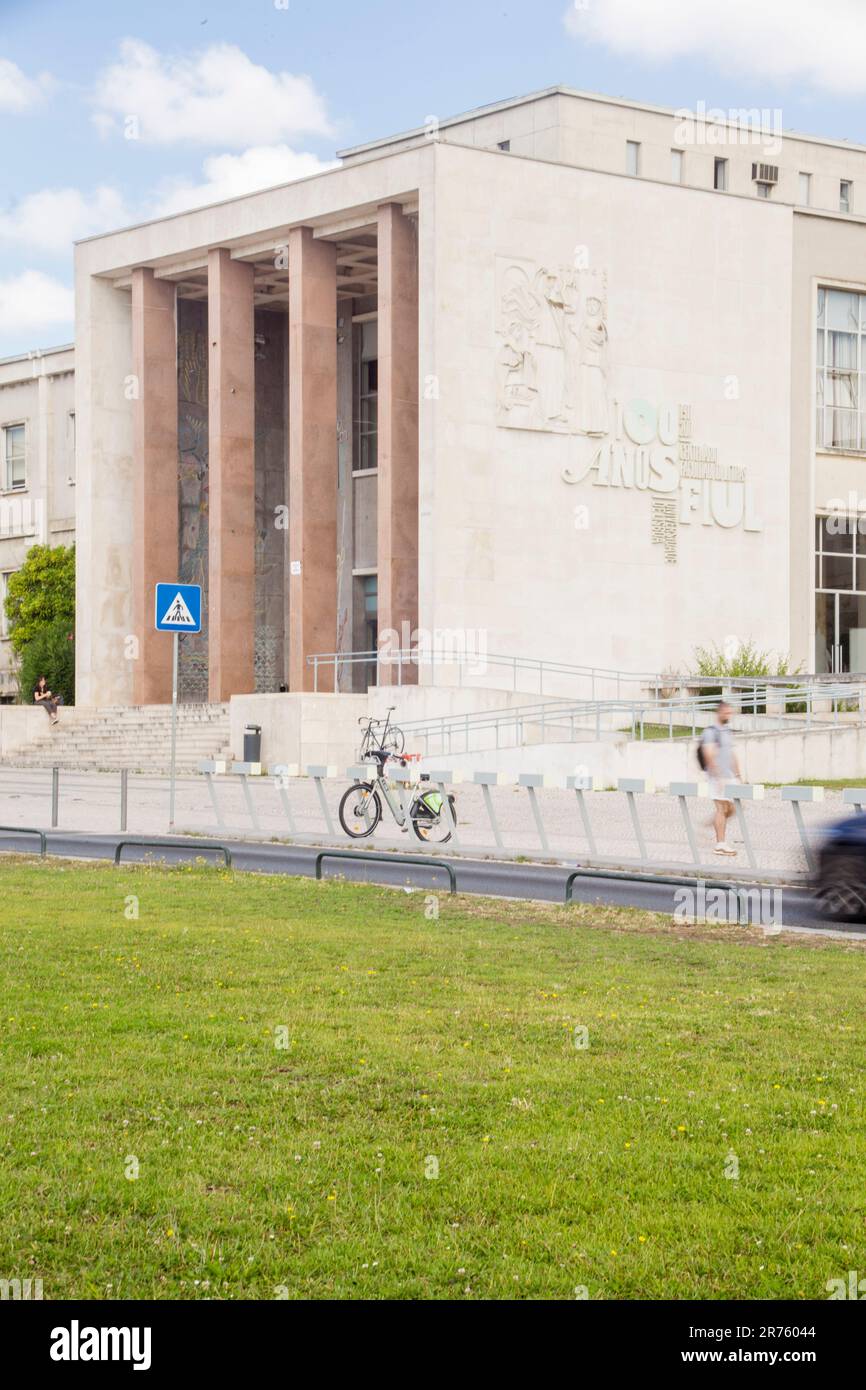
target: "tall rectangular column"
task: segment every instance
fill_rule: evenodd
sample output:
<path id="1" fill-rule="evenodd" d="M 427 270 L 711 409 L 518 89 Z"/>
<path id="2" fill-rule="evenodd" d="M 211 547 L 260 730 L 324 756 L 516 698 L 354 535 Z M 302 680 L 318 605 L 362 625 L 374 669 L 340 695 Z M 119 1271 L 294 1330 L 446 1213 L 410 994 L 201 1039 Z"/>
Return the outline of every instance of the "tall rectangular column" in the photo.
<path id="1" fill-rule="evenodd" d="M 208 631 L 209 697 L 212 702 L 226 701 L 232 695 L 254 691 L 255 583 L 254 314 L 252 265 L 233 260 L 226 248 L 213 248 L 208 255 L 209 422 L 209 626 Z"/>
<path id="2" fill-rule="evenodd" d="M 170 703 L 172 696 L 172 639 L 154 630 L 154 593 L 156 582 L 179 579 L 177 351 L 175 285 L 155 278 L 152 268 L 138 266 L 132 272 L 132 327 L 133 371 L 137 387 L 133 399 L 133 492 L 134 496 L 133 559 L 133 621 L 139 649 L 133 664 L 133 703 L 140 704 Z"/>
<path id="3" fill-rule="evenodd" d="M 76 449 L 79 461 L 76 490 L 76 704 L 82 707 L 133 703 L 133 675 L 138 663 L 130 637 L 136 630 L 133 610 L 135 530 L 133 415 L 129 391 L 133 378 L 131 292 L 118 289 L 94 267 L 95 243 L 82 243 L 76 249 L 76 333 L 75 356 Z"/>
<path id="4" fill-rule="evenodd" d="M 389 643 L 396 648 L 408 645 L 403 635 L 416 629 L 418 621 L 418 285 L 416 240 L 413 226 L 399 204 L 385 204 L 378 209 L 378 627 L 380 641 L 386 633 L 396 633 Z M 397 682 L 397 666 L 380 665 L 382 683 Z M 414 668 L 401 672 L 403 682 L 418 676 Z"/>
<path id="5" fill-rule="evenodd" d="M 311 228 L 293 228 L 289 235 L 289 579 L 290 635 L 289 684 L 292 691 L 313 689 L 313 671 L 305 659 L 310 655 L 337 651 L 337 435 L 336 246 L 314 239 Z M 334 690 L 334 670 L 332 666 L 319 671 L 318 690 Z"/>

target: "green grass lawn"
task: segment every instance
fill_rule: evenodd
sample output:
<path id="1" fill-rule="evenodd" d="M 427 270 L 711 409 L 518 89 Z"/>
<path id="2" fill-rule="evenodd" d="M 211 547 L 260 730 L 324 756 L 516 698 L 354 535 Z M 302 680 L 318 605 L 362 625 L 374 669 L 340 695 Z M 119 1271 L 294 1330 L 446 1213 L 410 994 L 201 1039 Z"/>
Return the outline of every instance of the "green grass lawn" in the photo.
<path id="1" fill-rule="evenodd" d="M 685 725 L 674 723 L 671 732 L 671 726 L 667 723 L 655 723 L 645 722 L 643 726 L 643 741 L 667 740 L 671 738 L 693 738 L 695 734 L 691 724 Z M 641 737 L 641 728 L 638 722 L 634 729 L 634 738 L 639 741 Z M 632 735 L 632 725 L 623 726 L 622 731 Z M 703 731 L 699 728 L 698 733 Z"/>
<path id="2" fill-rule="evenodd" d="M 801 779 L 793 785 L 812 786 L 822 786 L 828 790 L 842 790 L 848 788 L 862 788 L 866 783 L 866 775 L 858 778 L 846 779 Z M 779 786 L 788 784 L 766 784 Z"/>
<path id="3" fill-rule="evenodd" d="M 587 906 L 548 907 L 195 869 L 86 866 L 0 859 L 3 1043 L 0 1187 L 0 1277 L 41 1278 L 47 1298 L 571 1298 L 584 1287 L 590 1298 L 826 1298 L 825 1281 L 866 1269 L 863 1042 L 866 954 L 858 944 L 775 936 L 728 926 L 691 929 L 650 914 Z M 588 1048 L 574 1045 L 580 1027 L 588 1028 Z"/>

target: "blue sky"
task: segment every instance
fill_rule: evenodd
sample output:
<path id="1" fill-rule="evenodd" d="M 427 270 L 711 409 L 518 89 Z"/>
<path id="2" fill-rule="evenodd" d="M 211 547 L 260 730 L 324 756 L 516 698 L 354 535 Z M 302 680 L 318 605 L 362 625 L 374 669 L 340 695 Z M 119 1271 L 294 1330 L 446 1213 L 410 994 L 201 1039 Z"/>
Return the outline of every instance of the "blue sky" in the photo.
<path id="1" fill-rule="evenodd" d="M 542 0 L 355 0 L 137 0 L 0 0 L 0 143 L 3 177 L 0 193 L 0 355 L 71 340 L 71 242 L 75 237 L 310 173 L 333 158 L 336 149 L 558 82 L 673 107 L 778 108 L 783 126 L 866 143 L 866 0 Z"/>

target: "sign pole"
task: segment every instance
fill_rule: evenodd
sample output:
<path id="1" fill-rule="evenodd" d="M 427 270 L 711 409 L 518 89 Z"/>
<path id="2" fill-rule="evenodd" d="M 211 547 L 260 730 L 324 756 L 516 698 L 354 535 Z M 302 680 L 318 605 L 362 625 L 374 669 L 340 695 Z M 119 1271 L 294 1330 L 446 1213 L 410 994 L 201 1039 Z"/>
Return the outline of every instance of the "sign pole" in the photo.
<path id="1" fill-rule="evenodd" d="M 171 737 L 170 790 L 169 829 L 173 829 L 175 818 L 175 793 L 176 759 L 177 710 L 178 694 L 178 667 L 179 635 L 176 630 L 173 635 L 172 710 Z"/>
<path id="2" fill-rule="evenodd" d="M 201 586 L 182 584 L 171 580 L 155 584 L 155 627 L 157 631 L 171 631 L 173 638 L 172 693 L 169 829 L 173 829 L 175 821 L 177 720 L 178 698 L 179 632 L 200 633 L 202 624 L 202 603 Z"/>

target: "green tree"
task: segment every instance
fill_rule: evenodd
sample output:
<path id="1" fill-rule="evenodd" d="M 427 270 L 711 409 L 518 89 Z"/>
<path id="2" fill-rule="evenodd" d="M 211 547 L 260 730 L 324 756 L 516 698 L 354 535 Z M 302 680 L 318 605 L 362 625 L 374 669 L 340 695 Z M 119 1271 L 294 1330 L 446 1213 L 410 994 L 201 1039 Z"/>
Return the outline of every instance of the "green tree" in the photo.
<path id="1" fill-rule="evenodd" d="M 5 606 L 11 645 L 19 657 L 38 634 L 61 619 L 70 631 L 74 623 L 75 603 L 75 547 L 37 545 L 29 548 L 23 566 L 9 578 Z"/>

